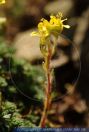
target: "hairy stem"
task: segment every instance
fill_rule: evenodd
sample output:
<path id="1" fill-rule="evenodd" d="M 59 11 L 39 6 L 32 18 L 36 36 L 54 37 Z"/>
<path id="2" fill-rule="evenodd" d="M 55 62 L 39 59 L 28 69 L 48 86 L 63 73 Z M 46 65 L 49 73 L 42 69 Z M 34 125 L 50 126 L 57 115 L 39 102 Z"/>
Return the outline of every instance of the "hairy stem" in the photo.
<path id="1" fill-rule="evenodd" d="M 48 45 L 48 55 L 45 61 L 47 61 L 47 66 L 46 67 L 47 71 L 46 75 L 47 73 L 46 77 L 47 75 L 47 83 L 46 92 L 46 96 L 44 102 L 44 107 L 41 119 L 40 126 L 40 127 L 44 128 L 42 127 L 45 127 L 46 123 L 47 113 L 50 107 L 51 99 L 51 68 L 50 68 L 51 54 L 50 45 Z"/>

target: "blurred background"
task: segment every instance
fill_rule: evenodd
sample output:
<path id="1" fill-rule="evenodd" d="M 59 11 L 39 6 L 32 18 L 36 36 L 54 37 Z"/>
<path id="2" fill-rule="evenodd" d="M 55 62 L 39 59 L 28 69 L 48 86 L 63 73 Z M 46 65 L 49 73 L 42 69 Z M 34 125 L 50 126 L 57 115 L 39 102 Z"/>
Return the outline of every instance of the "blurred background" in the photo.
<path id="1" fill-rule="evenodd" d="M 24 126 L 35 127 L 39 125 L 40 120 L 42 112 L 44 96 L 44 89 L 45 79 L 44 72 L 42 68 L 42 64 L 43 58 L 39 48 L 39 37 L 33 37 L 30 35 L 32 31 L 37 29 L 37 26 L 41 18 L 49 19 L 51 14 L 55 15 L 59 12 L 63 12 L 63 18 L 69 18 L 65 23 L 72 27 L 69 29 L 65 29 L 59 37 L 57 42 L 56 51 L 53 56 L 51 63 L 52 68 L 54 68 L 53 95 L 53 99 L 51 109 L 48 114 L 47 123 L 48 127 L 89 127 L 89 0 L 27 0 L 6 0 L 5 4 L 0 5 L 0 24 L 2 19 L 2 18 L 6 18 L 6 22 L 0 25 L 0 128 L 1 132 L 10 131 L 17 126 Z"/>

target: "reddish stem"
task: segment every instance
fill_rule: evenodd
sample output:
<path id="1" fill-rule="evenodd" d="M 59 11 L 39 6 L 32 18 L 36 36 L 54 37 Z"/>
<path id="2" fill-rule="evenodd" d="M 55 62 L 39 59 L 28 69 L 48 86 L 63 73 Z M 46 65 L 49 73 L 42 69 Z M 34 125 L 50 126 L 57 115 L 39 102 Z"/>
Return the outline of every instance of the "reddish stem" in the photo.
<path id="1" fill-rule="evenodd" d="M 51 87 L 51 76 L 50 67 L 51 53 L 50 46 L 48 46 L 48 50 L 47 63 L 47 83 L 46 94 L 46 98 L 44 102 L 44 108 L 41 120 L 40 125 L 41 128 L 45 127 L 47 115 L 47 111 L 49 110 L 50 105 L 50 101 Z"/>

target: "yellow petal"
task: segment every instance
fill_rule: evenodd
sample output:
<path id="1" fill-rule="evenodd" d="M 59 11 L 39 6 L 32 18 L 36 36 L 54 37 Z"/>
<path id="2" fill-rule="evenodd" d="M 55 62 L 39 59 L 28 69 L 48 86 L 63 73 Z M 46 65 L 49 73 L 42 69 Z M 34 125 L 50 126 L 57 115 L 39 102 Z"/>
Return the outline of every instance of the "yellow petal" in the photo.
<path id="1" fill-rule="evenodd" d="M 42 30 L 44 25 L 43 26 L 43 22 L 40 22 L 38 25 L 38 30 Z"/>
<path id="2" fill-rule="evenodd" d="M 68 29 L 71 27 L 68 25 L 64 25 L 62 26 Z"/>
<path id="3" fill-rule="evenodd" d="M 39 36 L 39 33 L 34 31 L 31 33 L 31 36 Z"/>
<path id="4" fill-rule="evenodd" d="M 63 22 L 67 20 L 67 17 L 66 19 L 60 21 L 62 21 Z"/>

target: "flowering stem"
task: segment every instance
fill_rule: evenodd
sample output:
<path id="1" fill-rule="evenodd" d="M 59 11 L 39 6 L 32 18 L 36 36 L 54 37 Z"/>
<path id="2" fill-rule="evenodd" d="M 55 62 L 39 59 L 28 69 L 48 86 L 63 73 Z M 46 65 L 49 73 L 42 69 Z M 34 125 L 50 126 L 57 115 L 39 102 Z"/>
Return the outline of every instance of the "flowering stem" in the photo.
<path id="1" fill-rule="evenodd" d="M 68 19 L 63 19 L 62 21 L 62 13 L 59 12 L 56 16 L 52 15 L 50 16 L 50 20 L 48 21 L 45 19 L 41 19 L 41 21 L 38 25 L 38 32 L 32 32 L 32 34 L 30 35 L 35 36 L 39 36 L 40 40 L 40 50 L 42 53 L 45 61 L 44 66 L 43 64 L 46 73 L 47 79 L 46 95 L 45 97 L 46 97 L 44 101 L 44 107 L 41 119 L 40 126 L 41 127 L 45 127 L 47 114 L 48 111 L 51 103 L 51 88 L 52 90 L 51 85 L 52 80 L 51 78 L 51 74 L 50 61 L 55 49 L 55 43 L 51 43 L 51 40 L 50 40 L 52 36 L 57 39 L 59 34 L 61 33 L 64 27 L 66 28 L 70 28 L 70 26 L 68 25 L 64 25 L 63 22 Z"/>
<path id="2" fill-rule="evenodd" d="M 47 81 L 47 85 L 45 93 L 46 91 L 46 97 L 44 101 L 44 108 L 41 119 L 40 126 L 40 127 L 44 128 L 42 127 L 45 127 L 46 123 L 47 113 L 50 107 L 51 99 L 51 95 L 50 97 L 51 93 L 51 70 L 50 66 L 51 54 L 50 45 L 48 45 L 48 55 L 45 61 L 47 62 L 46 68 L 47 70 L 46 71 Z"/>

